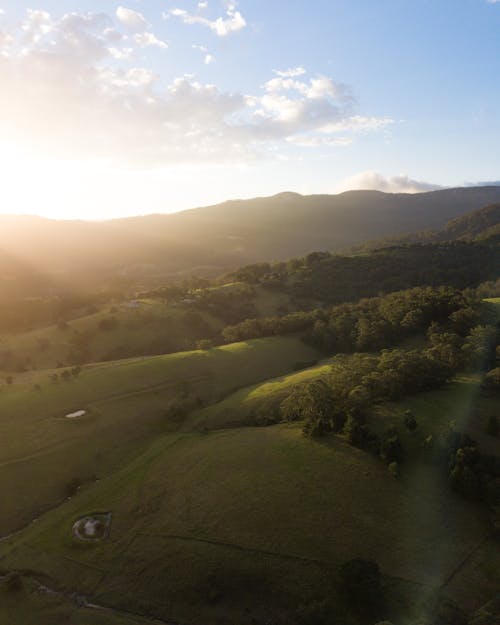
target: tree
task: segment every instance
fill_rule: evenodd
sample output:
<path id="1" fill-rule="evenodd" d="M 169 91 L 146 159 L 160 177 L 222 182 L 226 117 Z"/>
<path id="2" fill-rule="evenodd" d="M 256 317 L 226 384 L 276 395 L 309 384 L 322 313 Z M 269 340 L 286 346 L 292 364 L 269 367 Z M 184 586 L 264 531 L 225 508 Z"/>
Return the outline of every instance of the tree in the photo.
<path id="1" fill-rule="evenodd" d="M 482 386 L 486 389 L 493 391 L 497 391 L 500 390 L 500 367 L 496 367 L 488 372 L 485 376 Z"/>
<path id="2" fill-rule="evenodd" d="M 479 325 L 473 328 L 466 338 L 462 349 L 467 359 L 469 366 L 474 369 L 487 370 L 494 361 L 495 347 L 495 343 L 497 335 L 496 329 L 492 326 Z"/>
<path id="3" fill-rule="evenodd" d="M 362 429 L 360 424 L 356 418 L 351 415 L 347 418 L 343 431 L 346 438 L 350 445 L 357 447 L 361 447 L 363 440 Z"/>
<path id="4" fill-rule="evenodd" d="M 393 461 L 388 466 L 388 472 L 392 477 L 396 479 L 400 477 L 400 473 L 399 466 L 397 462 Z"/>
<path id="5" fill-rule="evenodd" d="M 414 416 L 409 409 L 408 411 L 405 411 L 404 421 L 405 425 L 409 431 L 414 431 L 417 427 L 417 422 Z"/>
<path id="6" fill-rule="evenodd" d="M 386 437 L 382 440 L 381 449 L 381 455 L 384 460 L 389 464 L 393 462 L 401 462 L 403 457 L 403 449 L 399 438 L 397 434 L 390 432 L 386 434 Z"/>

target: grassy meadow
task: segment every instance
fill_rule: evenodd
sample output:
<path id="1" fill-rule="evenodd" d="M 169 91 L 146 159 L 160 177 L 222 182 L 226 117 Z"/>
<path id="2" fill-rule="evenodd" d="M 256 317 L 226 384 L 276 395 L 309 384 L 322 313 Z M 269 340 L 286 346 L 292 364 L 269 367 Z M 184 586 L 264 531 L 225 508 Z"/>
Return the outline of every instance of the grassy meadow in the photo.
<path id="1" fill-rule="evenodd" d="M 304 436 L 301 423 L 280 423 L 261 427 L 293 386 L 329 376 L 331 362 L 297 338 L 272 337 L 201 350 L 86 365 L 71 381 L 51 381 L 52 370 L 23 372 L 0 390 L 0 489 L 4 496 L 0 520 L 0 625 L 21 622 L 25 625 L 108 625 L 184 624 L 205 625 L 317 624 L 315 620 L 301 621 L 304 608 L 325 602 L 338 624 L 360 625 L 338 594 L 338 568 L 351 558 L 371 558 L 380 565 L 383 586 L 391 600 L 385 615 L 396 623 L 421 623 L 426 606 L 437 591 L 441 591 L 470 613 L 491 599 L 500 584 L 500 548 L 491 536 L 487 510 L 459 497 L 450 488 L 444 468 L 424 444 L 430 435 L 437 445 L 451 426 L 470 433 L 485 452 L 498 452 L 498 440 L 484 433 L 487 421 L 497 407 L 497 399 L 481 389 L 480 375 L 462 374 L 442 388 L 374 405 L 367 417 L 370 428 L 378 434 L 397 426 L 404 451 L 399 480 L 390 475 L 382 458 L 349 445 L 343 435 L 330 435 L 318 441 Z M 100 542 L 84 543 L 74 537 L 72 529 L 77 519 L 99 513 L 111 513 L 110 537 Z M 1 577 L 11 571 L 22 572 L 22 588 L 10 592 Z M 404 428 L 405 410 L 411 410 L 418 422 L 415 432 Z M 82 418 L 66 419 L 67 413 L 85 409 Z M 68 486 L 76 477 L 81 487 L 68 495 Z M 40 593 L 39 583 L 52 590 Z M 83 598 L 98 606 L 90 609 Z"/>
<path id="2" fill-rule="evenodd" d="M 93 481 L 115 470 L 136 456 L 145 445 L 161 432 L 178 428 L 184 411 L 200 404 L 215 402 L 240 387 L 292 370 L 296 362 L 317 358 L 316 352 L 295 338 L 270 338 L 229 345 L 205 351 L 185 352 L 163 356 L 125 360 L 86 366 L 75 380 L 54 382 L 49 379 L 50 371 L 26 373 L 17 377 L 12 385 L 4 386 L 0 392 L 0 482 L 4 500 L 0 513 L 0 534 L 5 534 L 23 525 L 49 507 L 55 505 L 67 495 L 66 487 L 75 478 L 83 482 Z M 77 410 L 86 410 L 88 414 L 78 419 L 68 419 L 64 416 Z"/>
<path id="3" fill-rule="evenodd" d="M 443 481 L 426 473 L 427 481 L 419 484 L 420 472 L 412 467 L 401 481 L 390 478 L 381 460 L 351 447 L 338 436 L 322 445 L 303 437 L 299 426 L 282 425 L 266 428 L 238 428 L 203 434 L 172 433 L 163 436 L 126 468 L 88 488 L 39 520 L 15 538 L 0 544 L 1 568 L 42 571 L 60 589 L 90 594 L 96 603 L 183 622 L 230 623 L 236 606 L 248 605 L 247 618 L 237 622 L 250 623 L 252 618 L 291 617 L 295 609 L 314 600 L 315 595 L 332 593 L 338 565 L 353 556 L 376 558 L 387 578 L 398 578 L 416 588 L 438 586 L 485 538 L 484 525 L 475 508 L 452 496 Z M 97 545 L 76 544 L 70 529 L 77 518 L 94 510 L 112 511 L 113 516 L 110 540 Z"/>

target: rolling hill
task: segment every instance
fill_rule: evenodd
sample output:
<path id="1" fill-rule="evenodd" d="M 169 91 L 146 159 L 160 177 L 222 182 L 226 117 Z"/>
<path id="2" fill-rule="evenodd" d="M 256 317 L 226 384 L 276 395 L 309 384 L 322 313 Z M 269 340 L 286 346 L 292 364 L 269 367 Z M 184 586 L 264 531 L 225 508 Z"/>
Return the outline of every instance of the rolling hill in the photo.
<path id="1" fill-rule="evenodd" d="M 430 229 L 440 229 L 450 220 L 480 207 L 500 201 L 500 187 L 450 189 L 418 194 L 390 194 L 373 191 L 354 191 L 333 195 L 303 196 L 291 193 L 284 193 L 271 197 L 226 202 L 218 205 L 162 215 L 153 215 L 102 222 L 53 221 L 41 218 L 4 216 L 0 218 L 0 250 L 9 269 L 3 271 L 0 280 L 12 286 L 11 274 L 23 276 L 24 282 L 39 283 L 43 281 L 68 289 L 99 284 L 121 276 L 128 283 L 145 281 L 187 271 L 213 275 L 248 262 L 283 259 L 319 250 L 335 251 L 367 240 Z M 16 293 L 15 284 L 10 291 Z"/>

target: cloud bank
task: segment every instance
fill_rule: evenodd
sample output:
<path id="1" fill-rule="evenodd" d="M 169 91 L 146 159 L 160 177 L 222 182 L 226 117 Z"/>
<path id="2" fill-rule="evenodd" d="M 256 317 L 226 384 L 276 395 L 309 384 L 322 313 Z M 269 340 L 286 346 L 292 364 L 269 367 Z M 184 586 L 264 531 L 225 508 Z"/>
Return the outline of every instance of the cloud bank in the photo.
<path id="1" fill-rule="evenodd" d="M 400 175 L 391 177 L 387 177 L 375 171 L 365 171 L 350 177 L 343 181 L 339 187 L 339 191 L 356 190 L 376 190 L 391 193 L 417 193 L 436 190 L 444 188 L 438 185 L 427 182 L 415 180 L 410 178 L 406 175 Z"/>
<path id="2" fill-rule="evenodd" d="M 228 3 L 225 17 L 219 17 L 214 20 L 210 20 L 204 16 L 192 14 L 185 9 L 177 8 L 172 9 L 168 12 L 164 13 L 163 16 L 166 19 L 171 16 L 179 19 L 186 24 L 198 24 L 207 27 L 219 37 L 224 37 L 232 33 L 237 32 L 245 28 L 247 24 L 244 18 L 233 3 Z M 200 3 L 198 8 L 203 9 L 207 8 L 207 3 Z"/>
<path id="3" fill-rule="evenodd" d="M 215 85 L 201 82 L 191 75 L 180 76 L 168 82 L 144 64 L 142 51 L 149 50 L 156 54 L 169 54 L 167 43 L 151 32 L 150 25 L 141 13 L 120 6 L 113 16 L 102 13 L 68 13 L 57 19 L 45 11 L 29 10 L 17 31 L 0 33 L 0 91 L 7 96 L 0 99 L 0 135 L 5 143 L 14 143 L 55 158 L 96 159 L 141 167 L 161 166 L 170 163 L 248 161 L 277 147 L 322 148 L 348 146 L 359 133 L 380 131 L 394 122 L 388 118 L 364 117 L 356 114 L 356 101 L 348 87 L 327 76 L 306 77 L 306 70 L 301 67 L 277 71 L 252 94 L 223 91 Z M 203 46 L 196 46 L 204 55 L 205 65 L 215 60 Z M 228 4 L 228 19 L 239 21 L 234 5 Z M 213 26 L 218 35 L 223 27 Z"/>

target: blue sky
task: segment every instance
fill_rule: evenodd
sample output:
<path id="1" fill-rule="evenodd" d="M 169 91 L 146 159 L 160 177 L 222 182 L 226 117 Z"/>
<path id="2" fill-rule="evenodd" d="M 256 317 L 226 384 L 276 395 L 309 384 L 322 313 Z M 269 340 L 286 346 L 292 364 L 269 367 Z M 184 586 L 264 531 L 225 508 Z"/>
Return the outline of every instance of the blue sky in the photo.
<path id="1" fill-rule="evenodd" d="M 91 0 L 0 1 L 0 89 L 4 95 L 0 113 L 0 161 L 11 183 L 0 198 L 5 212 L 36 212 L 58 217 L 102 218 L 121 215 L 175 210 L 236 197 L 248 197 L 290 190 L 306 193 L 336 192 L 348 188 L 377 188 L 390 191 L 413 191 L 500 179 L 500 3 L 483 0 L 273 0 L 201 0 L 131 0 L 95 2 Z M 32 185 L 20 184 L 31 177 Z"/>

